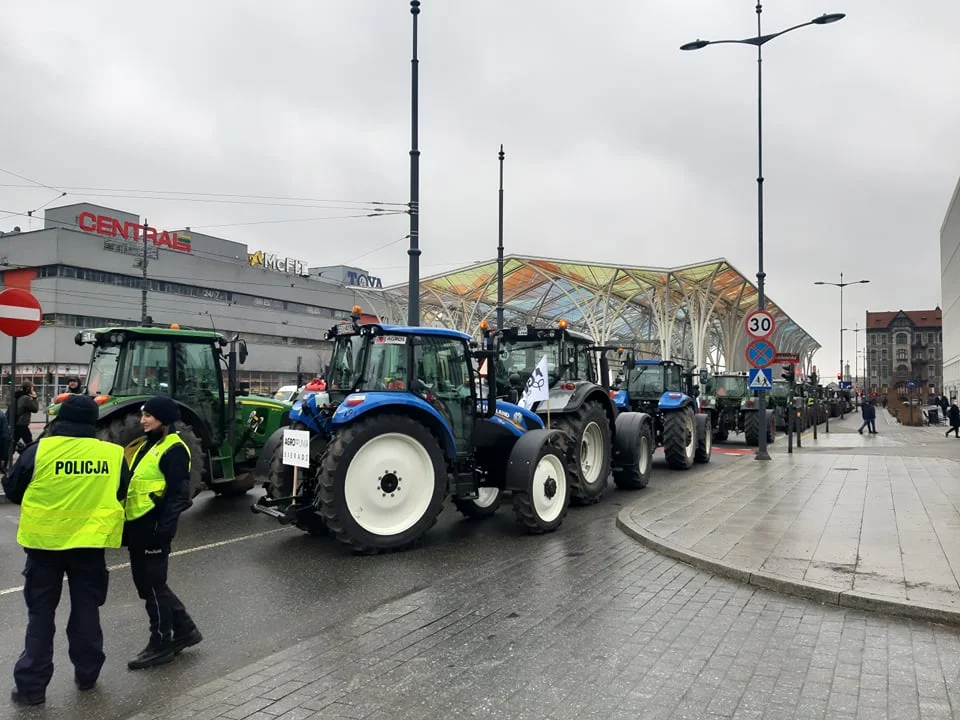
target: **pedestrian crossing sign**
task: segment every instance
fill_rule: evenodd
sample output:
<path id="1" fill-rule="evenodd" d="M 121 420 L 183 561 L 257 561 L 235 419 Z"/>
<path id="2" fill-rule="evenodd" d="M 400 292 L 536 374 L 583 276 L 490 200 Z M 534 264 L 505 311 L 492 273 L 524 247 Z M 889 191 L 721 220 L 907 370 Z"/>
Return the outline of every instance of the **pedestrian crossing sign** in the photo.
<path id="1" fill-rule="evenodd" d="M 751 368 L 749 371 L 749 389 L 757 391 L 768 391 L 772 389 L 772 370 L 769 368 Z"/>

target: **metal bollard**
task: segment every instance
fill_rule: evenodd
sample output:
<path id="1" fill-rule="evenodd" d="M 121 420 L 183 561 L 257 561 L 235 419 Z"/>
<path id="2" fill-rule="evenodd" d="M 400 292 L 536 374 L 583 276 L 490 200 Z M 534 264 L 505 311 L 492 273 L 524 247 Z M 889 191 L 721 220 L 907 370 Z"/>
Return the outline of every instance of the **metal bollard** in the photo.
<path id="1" fill-rule="evenodd" d="M 787 450 L 788 454 L 793 454 L 793 428 L 794 424 L 793 419 L 793 414 L 789 407 L 786 410 L 786 416 L 788 448 Z"/>

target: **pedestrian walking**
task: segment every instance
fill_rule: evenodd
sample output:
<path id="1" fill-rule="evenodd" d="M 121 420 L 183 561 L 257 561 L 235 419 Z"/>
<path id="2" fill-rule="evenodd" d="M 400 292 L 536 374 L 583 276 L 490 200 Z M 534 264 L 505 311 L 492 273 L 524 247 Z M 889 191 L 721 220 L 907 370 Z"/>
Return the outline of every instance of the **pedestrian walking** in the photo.
<path id="1" fill-rule="evenodd" d="M 36 392 L 31 382 L 27 381 L 21 385 L 21 390 L 17 393 L 14 442 L 22 441 L 24 446 L 28 445 L 34 441 L 29 427 L 33 414 L 39 412 L 39 405 Z"/>
<path id="2" fill-rule="evenodd" d="M 948 436 L 953 431 L 956 437 L 960 437 L 960 409 L 955 400 L 950 406 L 948 412 L 948 416 L 950 424 L 950 428 L 946 431 L 945 436 Z"/>
<path id="3" fill-rule="evenodd" d="M 28 616 L 24 650 L 15 664 L 12 700 L 17 705 L 38 705 L 45 702 L 45 690 L 52 677 L 56 609 L 61 596 L 64 574 L 68 579 L 71 608 L 66 630 L 77 689 L 87 690 L 95 686 L 105 659 L 99 609 L 107 599 L 108 577 L 104 547 L 120 548 L 124 521 L 123 492 L 123 448 L 95 438 L 99 408 L 89 396 L 72 396 L 63 402 L 45 437 L 25 448 L 10 472 L 2 480 L 7 499 L 21 505 L 17 542 L 25 548 L 24 593 Z"/>
<path id="4" fill-rule="evenodd" d="M 132 575 L 139 597 L 144 600 L 149 620 L 150 637 L 146 647 L 127 664 L 130 669 L 142 669 L 171 662 L 177 653 L 202 641 L 202 635 L 180 600 L 167 584 L 169 557 L 180 514 L 192 504 L 190 493 L 190 451 L 173 427 L 180 418 L 179 407 L 167 396 L 156 396 L 149 399 L 141 409 L 141 425 L 146 435 L 129 444 L 124 452 L 131 471 L 131 477 L 125 505 L 126 523 L 124 534 L 130 557 Z"/>
<path id="5" fill-rule="evenodd" d="M 877 434 L 875 422 L 876 422 L 876 408 L 872 402 L 866 402 L 861 409 L 861 415 L 863 422 L 858 430 L 859 434 L 863 434 L 863 429 L 868 428 L 870 434 Z"/>

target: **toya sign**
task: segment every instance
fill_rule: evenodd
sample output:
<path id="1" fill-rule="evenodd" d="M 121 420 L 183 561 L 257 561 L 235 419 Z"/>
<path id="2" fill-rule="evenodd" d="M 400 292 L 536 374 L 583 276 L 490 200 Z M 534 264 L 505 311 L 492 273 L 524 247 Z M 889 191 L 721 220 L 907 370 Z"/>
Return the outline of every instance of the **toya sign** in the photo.
<path id="1" fill-rule="evenodd" d="M 382 288 L 382 282 L 380 278 L 353 271 L 346 271 L 346 285 L 375 288 Z"/>
<path id="2" fill-rule="evenodd" d="M 108 238 L 120 238 L 133 242 L 139 242 L 144 229 L 140 224 L 129 221 L 122 221 L 113 217 L 85 211 L 79 214 L 78 225 L 81 231 L 92 234 L 96 234 Z M 191 239 L 189 235 L 166 231 L 159 231 L 154 228 L 146 227 L 146 237 L 157 248 L 162 247 L 179 252 L 191 253 Z"/>
<path id="3" fill-rule="evenodd" d="M 292 258 L 284 258 L 274 253 L 270 253 L 259 250 L 253 253 L 248 253 L 248 264 L 252 267 L 259 267 L 277 272 L 302 276 L 308 276 L 309 274 L 306 263 Z"/>

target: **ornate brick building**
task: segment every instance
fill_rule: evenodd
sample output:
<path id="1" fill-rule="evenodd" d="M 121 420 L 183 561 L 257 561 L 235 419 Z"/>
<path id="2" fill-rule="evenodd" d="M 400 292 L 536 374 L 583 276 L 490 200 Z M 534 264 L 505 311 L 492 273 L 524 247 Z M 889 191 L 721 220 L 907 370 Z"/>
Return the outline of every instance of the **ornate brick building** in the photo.
<path id="1" fill-rule="evenodd" d="M 892 388 L 905 395 L 908 391 L 910 381 L 922 394 L 935 395 L 943 393 L 942 378 L 943 366 L 942 325 L 941 308 L 931 310 L 880 312 L 866 312 L 866 338 L 867 386 L 872 393 L 886 394 Z"/>

